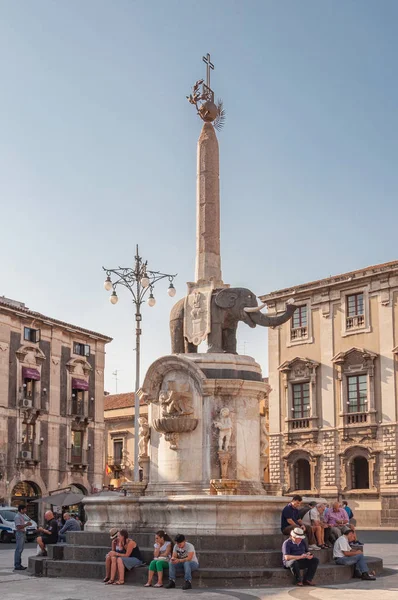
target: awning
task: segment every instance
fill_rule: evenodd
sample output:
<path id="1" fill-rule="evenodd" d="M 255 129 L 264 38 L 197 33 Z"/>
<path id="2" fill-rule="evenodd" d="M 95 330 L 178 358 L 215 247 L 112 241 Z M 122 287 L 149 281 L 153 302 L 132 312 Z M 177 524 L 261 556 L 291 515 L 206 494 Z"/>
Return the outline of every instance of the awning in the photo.
<path id="1" fill-rule="evenodd" d="M 34 368 L 22 367 L 22 378 L 25 379 L 40 380 L 40 374 L 39 370 Z"/>
<path id="2" fill-rule="evenodd" d="M 89 384 L 87 381 L 80 379 L 73 378 L 72 381 L 72 389 L 87 390 L 89 390 Z"/>

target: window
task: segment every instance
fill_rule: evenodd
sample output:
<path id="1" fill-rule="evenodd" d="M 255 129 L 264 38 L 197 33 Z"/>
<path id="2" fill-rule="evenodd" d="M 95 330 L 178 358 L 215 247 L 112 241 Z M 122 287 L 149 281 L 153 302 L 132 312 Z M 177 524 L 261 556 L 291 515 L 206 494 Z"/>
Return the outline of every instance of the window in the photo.
<path id="1" fill-rule="evenodd" d="M 361 291 L 361 293 L 357 293 L 346 296 L 346 328 L 349 329 L 356 328 L 364 326 L 365 322 L 364 305 L 364 295 Z"/>
<path id="2" fill-rule="evenodd" d="M 308 335 L 307 310 L 307 305 L 303 305 L 298 307 L 294 313 L 291 322 L 291 340 L 295 340 L 307 337 Z"/>
<path id="3" fill-rule="evenodd" d="M 71 458 L 71 462 L 75 464 L 81 464 L 82 460 L 82 431 L 72 431 L 72 439 Z"/>
<path id="4" fill-rule="evenodd" d="M 309 382 L 305 383 L 298 383 L 292 385 L 293 398 L 292 414 L 294 419 L 298 419 L 307 418 L 310 416 L 310 395 Z M 300 489 L 307 489 L 305 488 L 297 488 Z"/>
<path id="5" fill-rule="evenodd" d="M 351 467 L 352 483 L 352 489 L 369 489 L 369 465 L 368 460 L 362 456 L 358 456 L 353 459 Z"/>
<path id="6" fill-rule="evenodd" d="M 310 465 L 307 459 L 298 459 L 294 465 L 294 469 L 295 487 L 296 490 L 311 490 L 311 476 Z"/>
<path id="7" fill-rule="evenodd" d="M 113 445 L 113 451 L 114 463 L 119 466 L 122 462 L 123 454 L 123 440 L 114 440 Z"/>
<path id="8" fill-rule="evenodd" d="M 22 381 L 24 381 L 23 386 L 23 398 L 25 399 L 29 399 L 33 401 L 35 396 L 35 384 L 36 384 L 35 380 L 26 378 Z"/>
<path id="9" fill-rule="evenodd" d="M 40 340 L 40 330 L 38 329 L 33 329 L 28 327 L 24 327 L 24 340 L 27 341 L 34 343 L 38 343 Z"/>
<path id="10" fill-rule="evenodd" d="M 73 353 L 81 356 L 88 357 L 90 356 L 90 346 L 82 343 L 74 342 L 73 345 Z"/>
<path id="11" fill-rule="evenodd" d="M 84 416 L 84 390 L 78 389 L 72 389 L 72 399 L 71 414 L 74 415 Z"/>
<path id="12" fill-rule="evenodd" d="M 367 375 L 357 375 L 353 376 L 347 376 L 348 394 L 348 399 L 347 404 L 349 413 L 355 413 L 366 412 L 367 408 Z"/>
<path id="13" fill-rule="evenodd" d="M 23 423 L 22 445 L 22 450 L 32 450 L 32 446 L 34 442 L 35 438 L 35 424 L 25 423 L 24 425 Z"/>

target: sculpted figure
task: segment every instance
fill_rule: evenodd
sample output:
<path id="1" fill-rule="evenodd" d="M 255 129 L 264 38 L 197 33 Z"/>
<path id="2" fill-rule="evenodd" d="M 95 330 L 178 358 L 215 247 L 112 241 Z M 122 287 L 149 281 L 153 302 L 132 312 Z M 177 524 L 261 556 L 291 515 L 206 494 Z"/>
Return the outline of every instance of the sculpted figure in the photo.
<path id="1" fill-rule="evenodd" d="M 171 390 L 169 391 L 162 391 L 159 396 L 159 402 L 162 409 L 162 416 L 175 416 L 188 415 L 193 413 L 193 409 L 191 403 L 190 395 L 175 391 Z"/>
<path id="2" fill-rule="evenodd" d="M 264 417 L 262 417 L 260 423 L 260 453 L 261 455 L 265 455 L 267 451 L 269 444 L 269 435 L 266 426 L 266 421 Z"/>
<path id="3" fill-rule="evenodd" d="M 292 301 L 287 301 L 286 311 L 280 315 L 268 316 L 260 311 L 265 305 L 258 306 L 256 295 L 247 288 L 227 288 L 219 290 L 214 290 L 211 299 L 211 329 L 207 338 L 208 352 L 218 353 L 223 352 L 237 354 L 236 345 L 237 347 L 236 333 L 238 324 L 241 320 L 253 329 L 257 325 L 265 327 L 275 327 L 284 323 L 290 319 L 297 307 Z M 183 298 L 175 304 L 171 312 L 170 321 L 170 328 L 172 353 L 184 353 L 197 352 L 197 346 L 190 342 L 184 337 L 185 299 Z M 194 312 L 200 309 L 194 307 Z"/>
<path id="4" fill-rule="evenodd" d="M 229 445 L 232 433 L 232 420 L 230 416 L 230 411 L 227 407 L 223 407 L 220 411 L 220 416 L 219 420 L 214 421 L 213 424 L 215 427 L 219 429 L 219 438 L 218 442 L 219 450 L 222 451 L 222 450 L 226 451 L 229 449 Z"/>
<path id="5" fill-rule="evenodd" d="M 148 423 L 146 417 L 139 417 L 139 456 L 144 457 L 148 456 L 148 446 L 150 435 L 150 431 Z"/>

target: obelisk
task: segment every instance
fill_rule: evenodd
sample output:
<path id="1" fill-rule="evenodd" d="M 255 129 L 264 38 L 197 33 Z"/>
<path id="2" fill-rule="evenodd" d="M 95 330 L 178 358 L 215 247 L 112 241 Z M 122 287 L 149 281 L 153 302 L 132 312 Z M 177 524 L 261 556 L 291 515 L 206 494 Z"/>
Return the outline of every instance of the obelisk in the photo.
<path id="1" fill-rule="evenodd" d="M 204 122 L 197 146 L 197 195 L 196 265 L 195 282 L 198 287 L 211 285 L 213 288 L 224 287 L 221 271 L 220 240 L 220 200 L 219 177 L 219 149 L 215 128 L 223 118 L 222 106 L 217 106 L 214 102 L 214 93 L 210 86 L 210 72 L 214 67 L 210 60 L 210 54 L 202 58 L 207 67 L 206 84 L 202 79 L 196 83 L 188 100 L 195 105 L 199 116 Z"/>
<path id="2" fill-rule="evenodd" d="M 220 201 L 219 178 L 219 151 L 218 142 L 214 127 L 211 122 L 205 122 L 198 141 L 197 152 L 197 222 L 196 245 L 196 272 L 195 279 L 198 285 L 213 282 L 215 288 L 222 286 L 222 281 L 220 247 Z"/>

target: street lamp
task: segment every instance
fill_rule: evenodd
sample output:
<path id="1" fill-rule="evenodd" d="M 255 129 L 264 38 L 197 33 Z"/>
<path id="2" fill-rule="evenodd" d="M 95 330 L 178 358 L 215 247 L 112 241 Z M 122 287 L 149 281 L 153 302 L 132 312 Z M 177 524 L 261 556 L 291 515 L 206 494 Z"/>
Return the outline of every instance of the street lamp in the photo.
<path id="1" fill-rule="evenodd" d="M 135 409 L 134 428 L 134 480 L 139 482 L 139 465 L 138 461 L 139 455 L 139 403 L 138 390 L 140 386 L 140 337 L 142 332 L 141 325 L 142 318 L 141 309 L 145 296 L 149 291 L 149 296 L 147 302 L 151 308 L 157 303 L 153 293 L 155 284 L 159 281 L 167 278 L 169 282 L 168 294 L 172 297 L 177 293 L 172 282 L 176 276 L 155 271 L 148 270 L 146 260 L 145 263 L 139 255 L 137 244 L 136 248 L 135 263 L 133 268 L 128 267 L 124 268 L 120 267 L 114 269 L 102 268 L 106 273 L 106 278 L 104 284 L 105 291 L 112 291 L 110 298 L 111 304 L 116 304 L 119 299 L 116 292 L 116 287 L 120 285 L 125 287 L 131 292 L 136 310 L 135 314 L 136 328 L 136 361 L 135 394 L 134 411 Z M 113 274 L 114 280 L 111 279 Z"/>

